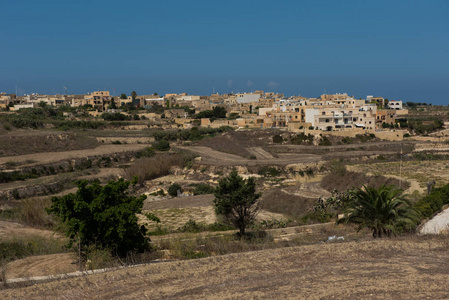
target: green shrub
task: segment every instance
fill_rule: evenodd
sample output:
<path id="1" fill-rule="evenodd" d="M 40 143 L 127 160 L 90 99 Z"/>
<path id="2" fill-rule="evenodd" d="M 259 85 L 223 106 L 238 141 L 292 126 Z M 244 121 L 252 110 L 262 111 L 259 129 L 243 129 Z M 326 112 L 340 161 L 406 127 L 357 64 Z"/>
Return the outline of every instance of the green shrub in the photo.
<path id="1" fill-rule="evenodd" d="M 265 166 L 260 168 L 259 167 L 258 173 L 259 175 L 263 176 L 276 177 L 280 175 L 283 172 L 275 167 L 271 167 Z"/>
<path id="2" fill-rule="evenodd" d="M 113 113 L 104 113 L 102 114 L 102 118 L 106 121 L 121 121 L 130 120 L 133 118 L 130 116 L 128 116 L 124 114 L 117 112 Z"/>
<path id="3" fill-rule="evenodd" d="M 170 146 L 169 142 L 165 139 L 163 139 L 157 142 L 153 145 L 154 148 L 160 151 L 166 151 L 170 150 Z"/>
<path id="4" fill-rule="evenodd" d="M 440 188 L 434 188 L 431 193 L 420 200 L 415 204 L 415 209 L 420 213 L 423 218 L 427 218 L 431 217 L 435 213 L 440 211 L 444 205 L 449 204 L 449 184 L 448 184 Z"/>
<path id="5" fill-rule="evenodd" d="M 346 144 L 351 144 L 353 141 L 353 139 L 349 137 L 344 137 L 342 140 L 343 143 Z"/>
<path id="6" fill-rule="evenodd" d="M 155 152 L 153 148 L 151 147 L 146 147 L 146 148 L 137 153 L 137 158 L 144 157 L 153 157 L 155 154 Z"/>
<path id="7" fill-rule="evenodd" d="M 203 183 L 198 183 L 200 184 L 196 184 L 195 187 L 194 192 L 193 190 L 194 195 L 209 194 L 213 194 L 215 190 L 211 185 Z"/>
<path id="8" fill-rule="evenodd" d="M 173 197 L 176 197 L 179 189 L 182 193 L 182 189 L 181 186 L 177 183 L 173 183 L 173 184 L 169 186 L 168 190 L 168 194 Z"/>
<path id="9" fill-rule="evenodd" d="M 273 141 L 273 143 L 281 144 L 283 141 L 283 140 L 282 136 L 278 135 L 274 135 L 272 139 Z"/>
<path id="10" fill-rule="evenodd" d="M 322 136 L 319 142 L 319 146 L 332 146 L 332 142 L 325 136 Z"/>
<path id="11" fill-rule="evenodd" d="M 204 224 L 200 223 L 196 223 L 196 221 L 189 219 L 183 226 L 178 229 L 178 231 L 183 232 L 197 233 L 203 231 L 205 231 L 206 226 Z"/>

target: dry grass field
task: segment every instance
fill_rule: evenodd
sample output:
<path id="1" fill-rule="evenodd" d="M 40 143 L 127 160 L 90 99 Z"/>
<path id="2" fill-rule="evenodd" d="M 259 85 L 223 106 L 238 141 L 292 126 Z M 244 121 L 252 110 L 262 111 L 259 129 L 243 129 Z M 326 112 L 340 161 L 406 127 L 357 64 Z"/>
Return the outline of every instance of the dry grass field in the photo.
<path id="1" fill-rule="evenodd" d="M 104 155 L 121 152 L 130 151 L 135 151 L 143 149 L 150 145 L 140 144 L 125 144 L 119 145 L 109 144 L 107 145 L 101 145 L 92 149 L 75 150 L 71 151 L 51 152 L 47 152 L 6 157 L 0 157 L 0 164 L 4 164 L 8 162 L 16 163 L 20 163 L 26 161 L 33 162 L 26 165 L 33 165 L 46 164 L 60 161 L 68 159 L 89 157 L 88 156 Z"/>
<path id="2" fill-rule="evenodd" d="M 330 243 L 225 255 L 201 259 L 156 263 L 99 274 L 39 284 L 27 287 L 10 287 L 0 291 L 0 298 L 5 299 L 206 299 L 447 299 L 449 295 L 447 284 L 449 277 L 449 240 L 447 236 L 424 237 L 409 236 L 405 238 L 377 240 L 362 242 Z"/>
<path id="3" fill-rule="evenodd" d="M 171 231 L 181 227 L 190 220 L 193 220 L 198 223 L 211 224 L 218 220 L 214 211 L 213 203 L 214 195 L 210 194 L 202 195 L 186 197 L 177 197 L 169 199 L 163 199 L 159 201 L 145 201 L 143 211 L 145 213 L 150 212 L 157 216 L 162 221 L 159 225 Z M 257 220 L 288 219 L 281 213 L 270 212 L 262 209 L 258 214 Z M 157 223 L 151 222 L 146 222 L 150 231 L 155 229 Z"/>

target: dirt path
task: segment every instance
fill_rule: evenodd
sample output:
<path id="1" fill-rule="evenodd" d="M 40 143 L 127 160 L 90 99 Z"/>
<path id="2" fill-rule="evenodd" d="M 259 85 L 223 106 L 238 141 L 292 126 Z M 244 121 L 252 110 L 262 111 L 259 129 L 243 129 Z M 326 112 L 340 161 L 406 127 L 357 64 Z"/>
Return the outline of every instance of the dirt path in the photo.
<path id="1" fill-rule="evenodd" d="M 327 198 L 331 196 L 331 193 L 321 187 L 321 183 L 322 182 L 319 181 L 315 182 L 306 182 L 302 183 L 298 186 L 285 188 L 281 190 L 285 193 L 311 199 L 317 199 L 321 197 Z"/>
<path id="2" fill-rule="evenodd" d="M 176 209 L 190 207 L 204 207 L 213 205 L 214 194 L 207 194 L 205 195 L 201 195 L 185 197 L 178 197 L 167 199 L 162 199 L 155 201 L 145 201 L 144 204 L 143 210 L 166 209 Z"/>
<path id="3" fill-rule="evenodd" d="M 212 148 L 199 146 L 192 146 L 188 147 L 179 147 L 179 148 L 191 151 L 201 156 L 201 164 L 234 166 L 235 165 L 247 165 L 251 166 L 260 165 L 284 165 L 298 163 L 315 163 L 321 160 L 321 156 L 312 154 L 287 153 L 279 154 L 277 158 L 267 158 L 252 160 L 248 159 L 232 154 L 230 154 L 214 150 Z M 266 156 L 270 154 L 265 154 Z"/>
<path id="4" fill-rule="evenodd" d="M 271 154 L 260 147 L 251 147 L 246 149 L 248 150 L 247 151 L 253 155 L 256 156 L 257 159 L 272 159 L 274 158 Z"/>
<path id="5" fill-rule="evenodd" d="M 56 152 L 52 152 L 38 153 L 18 156 L 2 157 L 0 159 L 0 164 L 4 164 L 7 162 L 13 162 L 18 163 L 28 161 L 33 161 L 33 163 L 21 165 L 24 166 L 28 166 L 52 163 L 67 159 L 76 158 L 81 158 L 89 156 L 104 155 L 121 152 L 132 151 L 136 151 L 144 148 L 150 146 L 146 144 L 134 144 L 116 145 L 113 144 L 109 145 L 102 145 L 93 149 L 77 150 L 72 151 Z"/>

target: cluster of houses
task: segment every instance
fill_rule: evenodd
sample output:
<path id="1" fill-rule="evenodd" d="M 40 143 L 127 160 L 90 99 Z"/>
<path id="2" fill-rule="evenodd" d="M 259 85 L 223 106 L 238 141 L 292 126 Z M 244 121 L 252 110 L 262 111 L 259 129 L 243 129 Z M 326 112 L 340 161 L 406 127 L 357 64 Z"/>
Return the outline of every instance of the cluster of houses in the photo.
<path id="1" fill-rule="evenodd" d="M 189 95 L 185 93 L 160 95 L 136 95 L 124 97 L 112 97 L 109 91 L 96 91 L 85 95 L 46 95 L 32 94 L 19 97 L 13 94 L 0 93 L 0 108 L 15 110 L 30 107 L 36 107 L 42 102 L 53 106 L 68 105 L 73 107 L 88 106 L 94 111 L 99 112 L 109 111 L 113 103 L 117 107 L 131 103 L 138 107 L 149 109 L 156 105 L 167 108 L 164 112 L 164 117 L 174 120 L 182 127 L 188 127 L 195 123 L 183 108 L 187 107 L 197 113 L 219 107 L 224 107 L 231 118 L 214 120 L 202 119 L 200 125 L 213 127 L 226 125 L 253 128 L 275 128 L 283 127 L 295 132 L 302 129 L 328 131 L 345 131 L 358 130 L 372 131 L 381 130 L 386 124 L 394 125 L 397 119 L 402 119 L 409 112 L 403 108 L 402 101 L 388 100 L 381 97 L 369 96 L 365 99 L 356 99 L 346 93 L 324 94 L 317 98 L 308 98 L 300 96 L 286 97 L 282 94 L 259 91 L 249 93 L 213 94 L 206 96 Z"/>

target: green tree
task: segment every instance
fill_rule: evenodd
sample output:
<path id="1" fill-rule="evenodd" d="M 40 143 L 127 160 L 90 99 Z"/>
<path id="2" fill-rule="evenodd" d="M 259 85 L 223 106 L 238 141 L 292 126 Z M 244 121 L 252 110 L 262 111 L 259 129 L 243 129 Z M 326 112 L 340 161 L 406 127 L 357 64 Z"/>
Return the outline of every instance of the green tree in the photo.
<path id="1" fill-rule="evenodd" d="M 214 197 L 215 195 L 214 204 L 216 214 L 223 217 L 225 222 L 233 225 L 238 229 L 241 236 L 245 235 L 246 227 L 254 221 L 259 209 L 258 200 L 262 194 L 256 192 L 256 185 L 253 176 L 245 180 L 239 175 L 235 169 L 231 171 L 230 175 L 221 179 L 218 186 L 215 190 Z"/>
<path id="2" fill-rule="evenodd" d="M 391 234 L 396 234 L 401 226 L 408 226 L 412 228 L 420 221 L 417 212 L 412 208 L 411 203 L 402 195 L 402 190 L 398 190 L 393 186 L 387 186 L 383 185 L 378 188 L 370 186 L 364 186 L 351 192 L 352 196 L 352 200 L 345 211 L 344 217 L 337 221 L 337 223 L 351 223 L 359 225 L 359 230 L 365 227 L 373 231 L 373 238 L 381 238 L 382 235 L 391 236 Z"/>
<path id="3" fill-rule="evenodd" d="M 132 99 L 135 100 L 137 96 L 137 93 L 134 91 L 132 91 L 131 94 Z"/>
<path id="4" fill-rule="evenodd" d="M 108 108 L 111 109 L 117 109 L 117 107 L 114 97 L 111 98 L 111 103 Z"/>
<path id="5" fill-rule="evenodd" d="M 213 116 L 216 118 L 226 118 L 226 112 L 227 114 L 226 108 L 218 106 L 217 106 L 213 108 L 212 113 L 213 111 Z"/>
<path id="6" fill-rule="evenodd" d="M 80 249 L 87 249 L 90 245 L 94 245 L 99 248 L 108 249 L 115 255 L 124 256 L 131 251 L 142 252 L 149 249 L 149 238 L 146 234 L 147 230 L 143 225 L 139 227 L 137 215 L 142 212 L 143 201 L 147 198 L 144 194 L 137 198 L 129 194 L 129 187 L 132 182 L 121 179 L 117 181 L 111 181 L 103 187 L 97 181 L 88 186 L 88 181 L 84 180 L 78 182 L 78 191 L 74 194 L 70 194 L 60 197 L 53 197 L 51 207 L 46 211 L 50 214 L 53 214 L 59 217 L 64 226 L 66 233 L 70 240 L 69 247 L 75 242 L 79 243 Z"/>
<path id="7" fill-rule="evenodd" d="M 127 99 L 127 95 L 123 93 L 120 95 L 120 99 Z"/>

